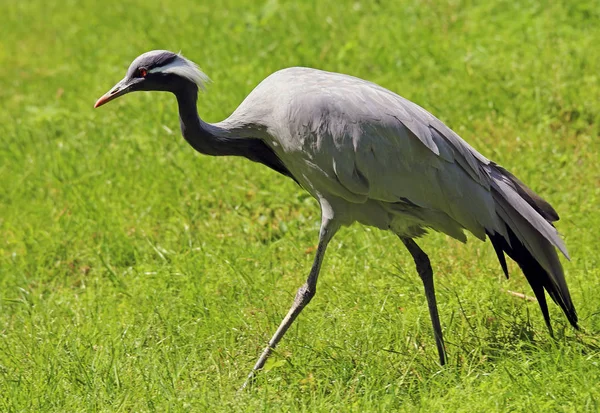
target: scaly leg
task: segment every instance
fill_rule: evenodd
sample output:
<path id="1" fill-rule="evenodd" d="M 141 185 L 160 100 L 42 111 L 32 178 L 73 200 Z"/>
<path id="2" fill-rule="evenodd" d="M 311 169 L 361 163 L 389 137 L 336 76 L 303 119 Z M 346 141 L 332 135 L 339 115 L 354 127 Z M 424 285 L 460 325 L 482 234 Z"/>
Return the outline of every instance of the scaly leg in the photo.
<path id="1" fill-rule="evenodd" d="M 414 259 L 417 271 L 423 282 L 426 296 L 434 332 L 434 335 L 441 365 L 445 365 L 446 357 L 442 333 L 436 301 L 433 278 L 433 273 L 428 256 L 412 239 L 400 237 L 402 241 Z"/>
<path id="2" fill-rule="evenodd" d="M 320 231 L 318 247 L 312 267 L 306 283 L 302 286 L 298 290 L 291 308 L 281 323 L 279 327 L 265 348 L 240 390 L 245 389 L 254 377 L 257 371 L 261 369 L 272 352 L 296 318 L 313 297 L 315 295 L 317 282 L 318 277 L 323 259 L 328 243 L 340 227 L 330 219 L 323 218 Z"/>

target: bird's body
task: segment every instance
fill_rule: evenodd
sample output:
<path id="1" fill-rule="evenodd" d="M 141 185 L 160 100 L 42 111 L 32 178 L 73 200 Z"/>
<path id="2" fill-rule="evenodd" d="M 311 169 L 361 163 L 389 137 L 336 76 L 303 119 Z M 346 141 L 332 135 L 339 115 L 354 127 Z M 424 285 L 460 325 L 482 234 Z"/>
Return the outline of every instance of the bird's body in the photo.
<path id="1" fill-rule="evenodd" d="M 504 271 L 508 276 L 504 252 L 520 265 L 538 300 L 547 325 L 551 329 L 544 289 L 561 308 L 573 325 L 577 327 L 577 319 L 555 247 L 567 255 L 563 242 L 552 224 L 559 217 L 550 205 L 511 174 L 479 153 L 439 120 L 421 107 L 378 85 L 351 76 L 306 68 L 289 68 L 274 73 L 261 82 L 226 120 L 215 124 L 204 123 L 197 115 L 196 104 L 198 89 L 207 78 L 190 61 L 169 52 L 155 51 L 140 56 L 133 62 L 125 79 L 98 101 L 97 106 L 131 90 L 168 90 L 177 96 L 183 137 L 197 150 L 208 155 L 238 155 L 263 164 L 293 179 L 318 200 L 322 211 L 322 223 L 316 257 L 306 284 L 300 288 L 292 307 L 253 370 L 261 368 L 272 349 L 315 293 L 317 278 L 327 244 L 341 226 L 357 222 L 396 233 L 412 255 L 424 283 L 441 363 L 446 360 L 435 299 L 431 267 L 428 258 L 413 240 L 431 229 L 445 233 L 461 241 L 466 242 L 465 229 L 481 240 L 490 237 Z"/>
<path id="2" fill-rule="evenodd" d="M 269 76 L 254 89 L 228 119 L 214 126 L 227 131 L 243 131 L 247 135 L 261 140 L 272 149 L 293 178 L 318 200 L 326 200 L 342 225 L 358 222 L 385 230 L 391 230 L 399 236 L 411 238 L 421 236 L 428 227 L 445 233 L 461 241 L 466 242 L 464 228 L 481 240 L 486 240 L 486 232 L 498 233 L 508 238 L 505 222 L 494 197 L 502 197 L 502 192 L 517 191 L 515 183 L 492 162 L 475 150 L 438 119 L 421 107 L 378 85 L 355 77 L 308 68 L 295 67 L 281 70 Z M 530 216 L 532 226 L 545 235 L 548 241 L 567 255 L 564 244 L 553 227 L 526 202 L 512 202 L 511 194 L 507 193 L 505 201 L 521 215 Z"/>
<path id="3" fill-rule="evenodd" d="M 338 218 L 348 225 L 355 221 L 409 237 L 421 236 L 428 227 L 443 232 L 465 242 L 464 228 L 485 240 L 485 229 L 495 229 L 501 226 L 494 211 L 489 179 L 485 170 L 489 162 L 441 122 L 419 106 L 375 84 L 351 76 L 307 68 L 288 68 L 274 73 L 258 85 L 228 119 L 215 125 L 225 130 L 243 130 L 266 143 L 276 154 L 293 177 L 317 199 L 325 198 L 333 207 Z"/>

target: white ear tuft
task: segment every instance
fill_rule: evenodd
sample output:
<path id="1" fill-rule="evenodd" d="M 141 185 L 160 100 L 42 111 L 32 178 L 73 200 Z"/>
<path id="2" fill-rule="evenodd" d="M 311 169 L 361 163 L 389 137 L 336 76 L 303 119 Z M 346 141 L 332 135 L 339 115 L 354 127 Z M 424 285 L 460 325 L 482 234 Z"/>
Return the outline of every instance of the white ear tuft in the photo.
<path id="1" fill-rule="evenodd" d="M 187 59 L 180 53 L 179 53 L 177 58 L 167 65 L 153 68 L 148 72 L 153 73 L 171 73 L 185 78 L 196 84 L 200 90 L 206 90 L 206 85 L 210 82 L 210 78 L 204 73 L 201 70 L 195 63 Z"/>

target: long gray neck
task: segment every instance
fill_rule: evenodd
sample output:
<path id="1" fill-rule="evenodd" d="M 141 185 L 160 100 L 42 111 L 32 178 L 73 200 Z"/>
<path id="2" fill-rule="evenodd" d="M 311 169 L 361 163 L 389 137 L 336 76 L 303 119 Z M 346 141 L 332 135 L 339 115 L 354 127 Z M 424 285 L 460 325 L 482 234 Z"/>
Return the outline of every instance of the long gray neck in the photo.
<path id="1" fill-rule="evenodd" d="M 174 92 L 178 102 L 181 131 L 184 138 L 197 151 L 204 154 L 214 156 L 242 156 L 253 161 L 261 163 L 282 174 L 294 179 L 289 171 L 271 148 L 259 138 L 233 136 L 240 132 L 206 123 L 198 116 L 196 104 L 198 96 L 198 88 L 195 84 L 186 82 L 185 86 Z"/>

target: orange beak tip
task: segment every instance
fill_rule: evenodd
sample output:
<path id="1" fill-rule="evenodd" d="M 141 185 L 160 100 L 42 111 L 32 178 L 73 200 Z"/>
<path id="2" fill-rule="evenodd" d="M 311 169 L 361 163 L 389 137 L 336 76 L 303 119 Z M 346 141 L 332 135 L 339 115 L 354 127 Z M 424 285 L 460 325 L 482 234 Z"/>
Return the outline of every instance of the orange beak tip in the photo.
<path id="1" fill-rule="evenodd" d="M 98 108 L 98 107 L 103 105 L 107 100 L 105 96 L 102 96 L 102 97 L 98 99 L 94 105 L 94 108 Z"/>

